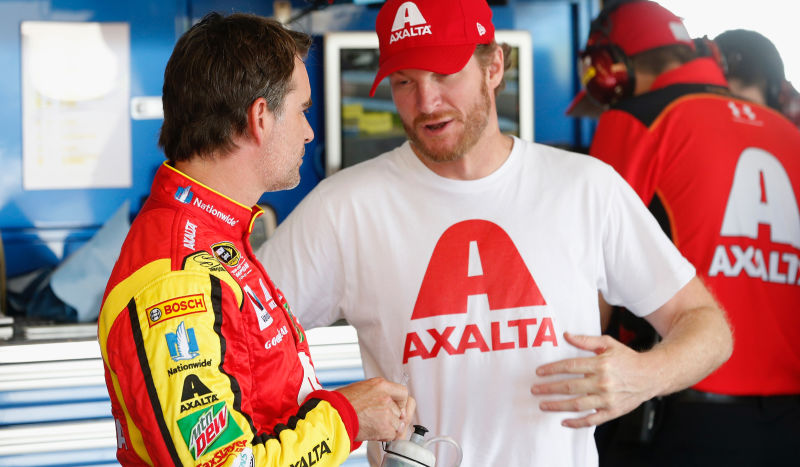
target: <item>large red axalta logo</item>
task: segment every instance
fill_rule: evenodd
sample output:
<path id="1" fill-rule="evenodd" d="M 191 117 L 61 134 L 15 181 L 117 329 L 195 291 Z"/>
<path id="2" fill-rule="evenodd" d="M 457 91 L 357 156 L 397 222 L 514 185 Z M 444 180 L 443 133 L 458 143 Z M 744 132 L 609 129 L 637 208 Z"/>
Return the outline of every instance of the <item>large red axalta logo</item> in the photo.
<path id="1" fill-rule="evenodd" d="M 423 280 L 411 318 L 415 320 L 444 315 L 466 314 L 470 296 L 486 295 L 490 312 L 505 309 L 547 305 L 545 300 L 512 240 L 504 230 L 494 223 L 483 220 L 468 220 L 456 224 L 447 229 L 436 244 Z M 499 316 L 486 317 L 482 322 L 488 334 L 478 324 L 468 323 L 459 332 L 456 326 L 448 326 L 441 330 L 428 328 L 426 339 L 434 338 L 433 346 L 426 345 L 422 337 L 414 331 L 407 334 L 404 351 L 404 363 L 416 356 L 426 359 L 436 357 L 443 349 L 448 355 L 461 354 L 472 348 L 485 352 L 540 345 L 545 342 L 557 345 L 551 317 L 517 319 L 505 321 Z M 512 335 L 511 339 L 502 335 Z"/>
<path id="2" fill-rule="evenodd" d="M 514 244 L 506 232 L 495 224 L 484 220 L 469 220 L 455 224 L 446 230 L 435 247 L 420 289 L 411 319 L 418 319 L 438 315 L 466 313 L 467 297 L 471 295 L 487 294 L 491 310 L 541 305 L 546 303 Z"/>

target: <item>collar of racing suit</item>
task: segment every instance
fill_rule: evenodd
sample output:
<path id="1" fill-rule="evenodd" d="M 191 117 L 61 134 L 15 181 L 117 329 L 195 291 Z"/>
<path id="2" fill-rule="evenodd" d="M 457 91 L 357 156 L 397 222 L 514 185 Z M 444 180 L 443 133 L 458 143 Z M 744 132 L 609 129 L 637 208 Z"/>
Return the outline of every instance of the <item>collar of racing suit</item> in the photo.
<path id="1" fill-rule="evenodd" d="M 712 58 L 702 57 L 690 61 L 684 64 L 679 67 L 661 74 L 655 79 L 650 89 L 652 91 L 672 85 L 677 84 L 708 84 L 721 86 L 727 88 L 728 85 L 723 73 L 719 66 Z"/>
<path id="2" fill-rule="evenodd" d="M 264 212 L 259 206 L 248 207 L 212 189 L 178 170 L 165 161 L 156 173 L 151 190 L 151 198 L 165 203 L 181 205 L 210 222 L 218 225 L 221 231 L 227 231 L 235 238 L 242 238 L 251 232 L 255 219 Z"/>

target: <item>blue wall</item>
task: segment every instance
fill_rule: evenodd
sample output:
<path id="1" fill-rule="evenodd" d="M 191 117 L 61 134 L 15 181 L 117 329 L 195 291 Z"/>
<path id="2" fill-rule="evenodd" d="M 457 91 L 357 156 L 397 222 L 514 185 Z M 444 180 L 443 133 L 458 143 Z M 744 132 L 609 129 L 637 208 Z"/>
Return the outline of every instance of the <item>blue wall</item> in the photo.
<path id="1" fill-rule="evenodd" d="M 164 68 L 176 39 L 185 29 L 188 7 L 188 1 L 147 0 L 132 2 L 109 2 L 96 0 L 0 1 L 0 62 L 5 66 L 0 71 L 0 150 L 0 232 L 3 236 L 9 276 L 57 262 L 93 234 L 97 227 L 103 224 L 125 199 L 130 199 L 134 211 L 140 208 L 142 198 L 147 195 L 155 168 L 163 159 L 156 145 L 160 120 L 131 120 L 133 186 L 125 189 L 55 190 L 24 191 L 22 187 L 22 119 L 20 22 L 25 21 L 72 21 L 127 22 L 130 26 L 130 88 L 131 96 L 160 96 Z"/>
<path id="2" fill-rule="evenodd" d="M 0 72 L 0 187 L 0 229 L 5 247 L 8 275 L 13 276 L 47 265 L 54 265 L 84 242 L 108 219 L 124 200 L 131 200 L 132 215 L 137 212 L 148 193 L 153 174 L 164 158 L 156 144 L 161 120 L 131 120 L 133 186 L 125 189 L 46 190 L 26 191 L 22 189 L 22 118 L 20 39 L 20 24 L 23 20 L 125 22 L 130 24 L 131 64 L 131 97 L 160 95 L 164 68 L 176 40 L 190 24 L 212 10 L 227 12 L 240 11 L 272 16 L 272 1 L 218 0 L 141 0 L 133 2 L 113 2 L 97 0 L 40 0 L 14 1 L 0 0 L 0 60 L 5 66 Z M 533 39 L 535 136 L 538 142 L 568 146 L 587 146 L 592 130 L 592 122 L 566 117 L 564 111 L 577 90 L 576 53 L 585 38 L 591 16 L 598 11 L 598 0 L 508 0 L 504 5 L 493 6 L 496 29 L 529 29 Z M 307 60 L 314 104 L 308 117 L 317 137 L 307 148 L 306 159 L 301 169 L 302 183 L 294 190 L 265 194 L 261 201 L 273 205 L 280 222 L 322 178 L 324 152 L 322 46 L 321 35 L 330 30 L 372 30 L 378 9 L 336 0 L 333 5 L 302 18 L 295 27 L 315 36 L 315 46 Z M 307 7 L 308 1 L 293 0 L 295 8 Z"/>

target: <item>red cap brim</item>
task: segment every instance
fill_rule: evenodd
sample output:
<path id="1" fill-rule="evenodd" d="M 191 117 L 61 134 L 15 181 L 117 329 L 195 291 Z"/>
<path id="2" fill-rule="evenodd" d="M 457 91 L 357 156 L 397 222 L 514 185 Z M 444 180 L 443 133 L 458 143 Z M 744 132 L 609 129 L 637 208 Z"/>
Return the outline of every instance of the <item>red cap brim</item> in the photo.
<path id="1" fill-rule="evenodd" d="M 589 97 L 583 88 L 572 101 L 565 112 L 567 116 L 576 117 L 580 117 L 599 118 L 605 108 L 599 104 L 593 99 Z"/>
<path id="2" fill-rule="evenodd" d="M 477 44 L 467 44 L 465 45 L 456 45 L 429 47 L 414 47 L 395 53 L 387 60 L 381 64 L 369 94 L 372 98 L 380 82 L 386 77 L 394 72 L 406 69 L 418 69 L 443 74 L 453 74 L 464 68 L 475 50 Z"/>

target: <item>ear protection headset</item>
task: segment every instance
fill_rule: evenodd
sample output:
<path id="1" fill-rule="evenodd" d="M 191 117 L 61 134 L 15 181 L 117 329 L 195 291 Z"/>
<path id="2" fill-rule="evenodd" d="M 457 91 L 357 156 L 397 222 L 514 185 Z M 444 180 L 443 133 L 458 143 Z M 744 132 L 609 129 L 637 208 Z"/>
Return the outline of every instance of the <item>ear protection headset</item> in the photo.
<path id="1" fill-rule="evenodd" d="M 631 60 L 619 46 L 610 41 L 609 36 L 612 28 L 610 14 L 622 4 L 640 0 L 623 0 L 612 2 L 600 12 L 595 20 L 591 24 L 586 49 L 581 52 L 579 66 L 582 83 L 590 97 L 602 105 L 612 105 L 621 99 L 632 96 L 635 86 L 635 77 Z"/>

